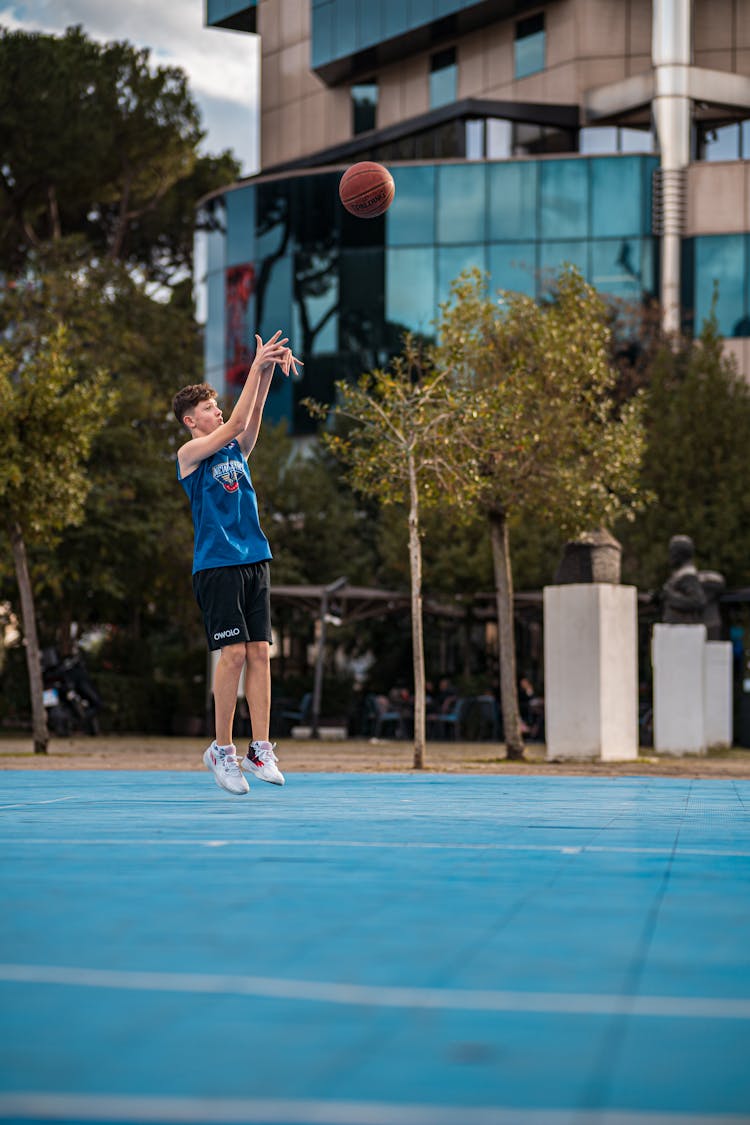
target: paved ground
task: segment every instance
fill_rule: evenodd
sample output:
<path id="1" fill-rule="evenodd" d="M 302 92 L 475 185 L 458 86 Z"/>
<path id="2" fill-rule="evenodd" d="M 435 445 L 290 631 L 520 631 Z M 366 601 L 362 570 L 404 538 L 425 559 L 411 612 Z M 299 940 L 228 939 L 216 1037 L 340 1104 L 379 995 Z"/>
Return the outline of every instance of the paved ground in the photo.
<path id="1" fill-rule="evenodd" d="M 431 772 L 481 774 L 518 774 L 610 776 L 675 776 L 703 778 L 722 777 L 750 778 L 750 749 L 736 749 L 730 752 L 702 757 L 684 757 L 656 756 L 647 749 L 637 761 L 617 763 L 587 762 L 545 762 L 545 748 L 537 743 L 526 747 L 527 763 L 506 762 L 504 746 L 485 742 L 460 743 L 432 742 L 427 745 L 427 770 Z M 34 756 L 29 737 L 0 737 L 0 769 L 80 769 L 203 770 L 202 757 L 206 739 L 121 736 L 95 738 L 52 739 L 48 756 Z M 413 746 L 409 742 L 353 740 L 338 742 L 285 740 L 278 746 L 281 768 L 287 772 L 389 772 L 410 769 L 413 761 Z"/>
<path id="2" fill-rule="evenodd" d="M 204 773 L 180 770 L 5 770 L 0 781 L 0 1120 L 20 1122 L 258 1123 L 291 1125 L 735 1125 L 750 1118 L 750 780 L 727 778 L 521 776 L 514 765 L 501 774 L 291 772 L 285 789 L 255 783 L 248 797 L 230 798 Z M 66 760 L 57 750 L 46 765 Z"/>

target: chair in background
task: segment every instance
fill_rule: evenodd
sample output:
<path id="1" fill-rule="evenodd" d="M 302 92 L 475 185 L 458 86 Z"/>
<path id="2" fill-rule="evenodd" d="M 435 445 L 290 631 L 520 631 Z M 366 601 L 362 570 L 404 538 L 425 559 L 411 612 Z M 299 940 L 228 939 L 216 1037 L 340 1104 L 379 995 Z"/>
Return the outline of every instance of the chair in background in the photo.
<path id="1" fill-rule="evenodd" d="M 501 720 L 498 703 L 493 695 L 481 695 L 474 698 L 472 715 L 474 730 L 472 731 L 473 737 L 480 741 L 500 741 Z"/>
<path id="2" fill-rule="evenodd" d="M 360 732 L 362 736 L 367 738 L 374 737 L 380 712 L 376 695 L 371 692 L 364 697 L 362 711 L 361 728 Z"/>
<path id="3" fill-rule="evenodd" d="M 392 707 L 385 696 L 375 696 L 375 703 L 377 710 L 374 726 L 373 737 L 378 738 L 407 738 L 403 712 Z"/>
<path id="4" fill-rule="evenodd" d="M 458 697 L 450 710 L 445 713 L 430 714 L 428 721 L 428 737 L 451 738 L 455 741 L 463 736 L 465 719 L 472 700 L 467 697 Z"/>
<path id="5" fill-rule="evenodd" d="M 298 709 L 294 710 L 282 710 L 281 715 L 282 722 L 285 724 L 285 733 L 290 733 L 294 726 L 308 725 L 310 719 L 312 707 L 312 703 L 313 695 L 311 691 L 303 695 Z"/>

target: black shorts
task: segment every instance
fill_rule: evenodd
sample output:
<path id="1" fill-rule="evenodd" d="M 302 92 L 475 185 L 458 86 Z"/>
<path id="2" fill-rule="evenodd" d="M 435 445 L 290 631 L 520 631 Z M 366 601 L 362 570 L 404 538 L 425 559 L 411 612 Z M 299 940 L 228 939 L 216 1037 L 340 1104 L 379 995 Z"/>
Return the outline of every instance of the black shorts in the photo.
<path id="1" fill-rule="evenodd" d="M 267 560 L 255 563 L 206 569 L 193 574 L 193 588 L 198 605 L 203 615 L 209 648 L 213 651 L 230 644 L 263 641 L 271 642 L 270 593 L 270 568 Z"/>

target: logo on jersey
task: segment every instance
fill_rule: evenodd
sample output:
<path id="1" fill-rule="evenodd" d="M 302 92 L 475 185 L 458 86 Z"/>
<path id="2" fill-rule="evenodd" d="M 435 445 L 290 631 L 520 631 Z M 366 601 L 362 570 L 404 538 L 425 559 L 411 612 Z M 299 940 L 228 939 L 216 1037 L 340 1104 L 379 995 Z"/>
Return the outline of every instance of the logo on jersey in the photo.
<path id="1" fill-rule="evenodd" d="M 227 492 L 232 493 L 237 491 L 239 487 L 239 478 L 244 475 L 244 464 L 240 461 L 228 460 L 213 466 L 211 471 L 214 479 L 220 483 Z"/>

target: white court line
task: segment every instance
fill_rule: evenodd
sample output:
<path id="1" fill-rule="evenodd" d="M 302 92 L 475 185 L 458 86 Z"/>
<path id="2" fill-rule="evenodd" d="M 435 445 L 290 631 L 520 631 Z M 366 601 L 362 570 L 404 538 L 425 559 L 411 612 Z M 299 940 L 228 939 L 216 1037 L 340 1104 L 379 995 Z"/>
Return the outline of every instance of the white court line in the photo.
<path id="1" fill-rule="evenodd" d="M 163 1125 L 249 1125 L 256 1122 L 265 1125 L 683 1125 L 747 1125 L 747 1115 L 655 1112 L 600 1109 L 530 1109 L 494 1106 L 477 1107 L 313 1099 L 203 1098 L 18 1092 L 14 1094 L 0 1094 L 0 1118 L 15 1119 L 124 1122 Z"/>
<path id="2" fill-rule="evenodd" d="M 41 805 L 46 805 L 52 803 L 57 803 L 63 801 L 74 800 L 79 795 L 67 795 L 56 798 L 37 801 L 23 801 L 10 804 L 0 805 L 0 810 L 21 807 L 25 807 Z"/>
<path id="3" fill-rule="evenodd" d="M 750 999 L 711 997 L 634 996 L 619 994 L 553 993 L 482 989 L 478 990 L 403 986 L 386 986 L 241 975 L 103 969 L 65 966 L 12 964 L 0 964 L 0 982 L 196 994 L 244 995 L 294 1001 L 307 1001 L 372 1007 L 582 1015 L 629 1015 L 644 1017 L 750 1020 Z"/>
<path id="4" fill-rule="evenodd" d="M 750 858 L 750 850 L 731 850 L 715 848 L 677 847 L 676 852 L 673 842 L 662 847 L 649 847 L 606 845 L 479 843 L 390 841 L 366 841 L 321 839 L 235 838 L 208 840 L 201 838 L 180 837 L 176 838 L 105 838 L 23 837 L 22 841 L 6 839 L 6 843 L 22 843 L 24 848 L 28 846 L 68 846 L 123 847 L 156 846 L 160 848 L 197 846 L 202 847 L 252 847 L 305 848 L 314 847 L 413 850 L 532 852 L 566 854 L 602 853 L 609 854 L 665 856 L 678 858 L 686 856 L 707 857 Z"/>

